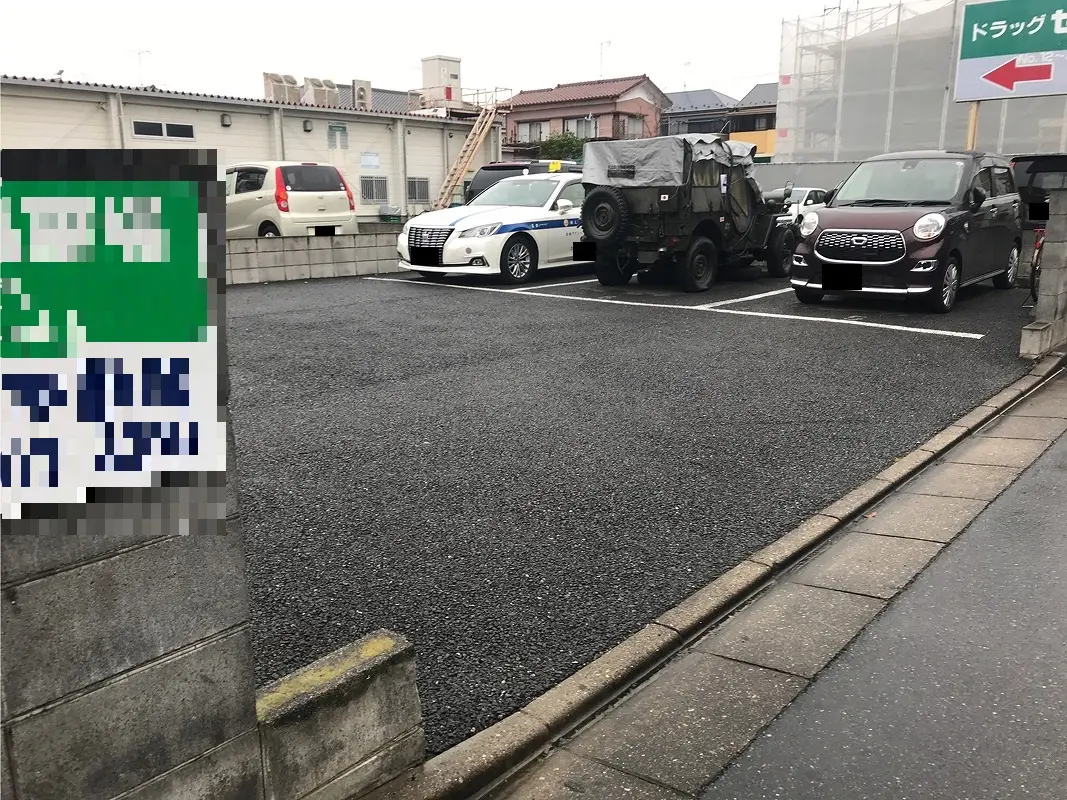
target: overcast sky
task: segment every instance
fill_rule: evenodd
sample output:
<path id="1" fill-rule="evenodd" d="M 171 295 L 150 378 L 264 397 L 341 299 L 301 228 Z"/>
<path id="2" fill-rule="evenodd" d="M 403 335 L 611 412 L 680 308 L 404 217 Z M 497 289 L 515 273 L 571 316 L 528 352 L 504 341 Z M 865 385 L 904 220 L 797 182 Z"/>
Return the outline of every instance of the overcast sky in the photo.
<path id="1" fill-rule="evenodd" d="M 827 6 L 857 6 L 857 0 L 640 0 L 515 4 L 481 0 L 385 2 L 323 0 L 307 3 L 187 0 L 165 5 L 117 0 L 84 3 L 71 0 L 52 0 L 46 3 L 9 3 L 0 32 L 0 72 L 46 78 L 64 70 L 63 78 L 129 85 L 154 84 L 162 88 L 262 98 L 264 71 L 345 81 L 370 79 L 372 87 L 403 90 L 421 87 L 421 57 L 440 54 L 462 58 L 463 89 L 502 87 L 516 91 L 602 77 L 647 74 L 665 92 L 712 87 L 740 99 L 756 82 L 777 81 L 783 18 L 819 16 Z M 889 3 L 860 0 L 861 8 Z"/>

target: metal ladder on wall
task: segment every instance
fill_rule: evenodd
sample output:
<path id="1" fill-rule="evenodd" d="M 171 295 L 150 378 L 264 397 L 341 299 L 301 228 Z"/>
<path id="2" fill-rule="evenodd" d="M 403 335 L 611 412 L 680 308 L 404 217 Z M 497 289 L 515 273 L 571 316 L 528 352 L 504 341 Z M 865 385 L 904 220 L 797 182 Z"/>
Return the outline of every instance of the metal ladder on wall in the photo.
<path id="1" fill-rule="evenodd" d="M 438 210 L 448 207 L 452 199 L 456 189 L 461 183 L 477 152 L 485 141 L 491 129 L 497 113 L 496 104 L 482 108 L 473 126 L 466 139 L 456 160 L 450 168 L 434 206 L 434 210 Z"/>

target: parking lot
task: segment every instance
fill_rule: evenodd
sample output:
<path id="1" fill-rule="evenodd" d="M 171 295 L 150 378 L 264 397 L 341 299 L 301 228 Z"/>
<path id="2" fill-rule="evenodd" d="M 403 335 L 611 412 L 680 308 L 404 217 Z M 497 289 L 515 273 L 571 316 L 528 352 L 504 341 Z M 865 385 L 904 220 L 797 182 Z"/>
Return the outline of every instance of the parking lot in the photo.
<path id="1" fill-rule="evenodd" d="M 430 750 L 438 753 L 518 708 L 759 547 L 774 539 L 1027 371 L 1017 354 L 1020 328 L 1029 320 L 1025 290 L 999 291 L 987 285 L 964 289 L 952 314 L 929 314 L 900 301 L 858 298 L 801 307 L 783 279 L 738 275 L 700 294 L 638 284 L 606 289 L 581 268 L 543 274 L 535 283 L 513 289 L 492 278 L 454 278 L 438 284 L 405 275 L 230 287 L 228 304 L 233 410 L 248 547 L 259 680 L 266 683 L 380 626 L 399 631 L 415 642 Z"/>

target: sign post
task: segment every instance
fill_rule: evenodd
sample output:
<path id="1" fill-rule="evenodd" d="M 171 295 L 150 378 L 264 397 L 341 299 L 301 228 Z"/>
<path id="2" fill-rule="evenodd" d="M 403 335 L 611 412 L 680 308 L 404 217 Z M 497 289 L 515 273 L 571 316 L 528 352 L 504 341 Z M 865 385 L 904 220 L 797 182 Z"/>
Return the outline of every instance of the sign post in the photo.
<path id="1" fill-rule="evenodd" d="M 998 0 L 994 2 L 972 2 L 965 6 L 956 73 L 955 101 L 970 103 L 966 148 L 972 150 L 977 147 L 979 108 L 982 101 L 1067 94 L 1067 3 L 1062 0 Z"/>

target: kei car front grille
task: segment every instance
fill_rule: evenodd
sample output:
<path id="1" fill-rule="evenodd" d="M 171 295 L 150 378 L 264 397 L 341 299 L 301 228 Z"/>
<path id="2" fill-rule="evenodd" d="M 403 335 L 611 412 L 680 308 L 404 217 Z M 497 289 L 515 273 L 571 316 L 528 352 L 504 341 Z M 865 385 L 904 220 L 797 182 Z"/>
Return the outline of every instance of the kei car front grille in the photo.
<path id="1" fill-rule="evenodd" d="M 820 235 L 815 246 L 815 254 L 826 261 L 877 264 L 889 264 L 903 259 L 906 254 L 906 245 L 902 234 L 898 232 L 853 230 L 827 230 Z"/>
<path id="2" fill-rule="evenodd" d="M 410 262 L 413 266 L 441 266 L 443 258 L 443 246 L 454 229 L 448 228 L 423 228 L 411 227 L 408 233 L 408 243 Z"/>

